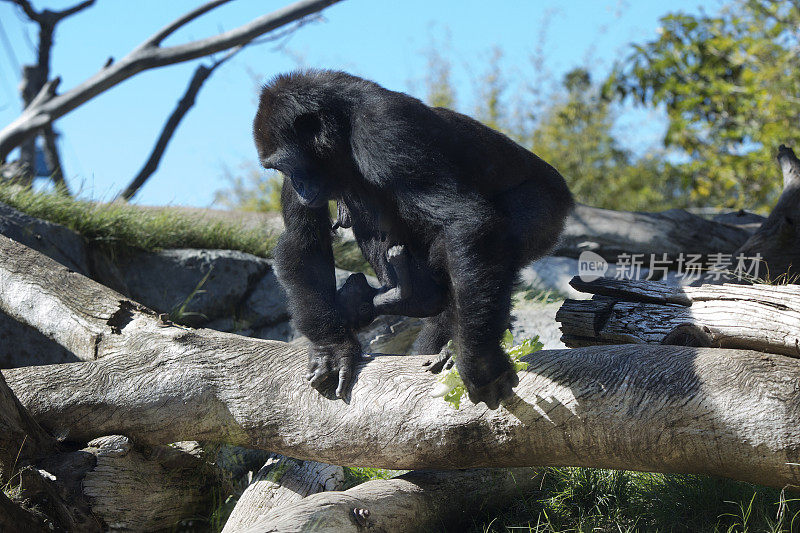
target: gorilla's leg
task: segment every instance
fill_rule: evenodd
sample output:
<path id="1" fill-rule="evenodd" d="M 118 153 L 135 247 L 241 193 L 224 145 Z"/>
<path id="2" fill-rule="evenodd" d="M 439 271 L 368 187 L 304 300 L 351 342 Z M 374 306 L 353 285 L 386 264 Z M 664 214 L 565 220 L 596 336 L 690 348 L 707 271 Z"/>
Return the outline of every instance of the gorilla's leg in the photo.
<path id="1" fill-rule="evenodd" d="M 452 368 L 454 359 L 451 352 L 447 346 L 448 342 L 453 338 L 453 324 L 454 316 L 452 310 L 449 306 L 442 313 L 424 320 L 423 327 L 412 348 L 411 353 L 427 355 L 437 354 L 423 364 L 424 370 L 436 374 L 442 370 Z"/>

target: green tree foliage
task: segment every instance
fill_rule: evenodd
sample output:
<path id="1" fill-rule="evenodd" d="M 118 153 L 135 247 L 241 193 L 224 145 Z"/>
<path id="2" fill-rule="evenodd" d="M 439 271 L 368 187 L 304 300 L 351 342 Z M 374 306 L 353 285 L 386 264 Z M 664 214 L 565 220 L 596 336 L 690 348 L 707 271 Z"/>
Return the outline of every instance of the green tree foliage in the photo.
<path id="1" fill-rule="evenodd" d="M 564 94 L 556 98 L 544 112 L 530 135 L 529 147 L 538 155 L 555 166 L 565 178 L 578 201 L 599 207 L 630 210 L 653 210 L 668 206 L 669 190 L 679 201 L 680 191 L 670 186 L 672 170 L 657 154 L 648 154 L 638 159 L 628 150 L 622 147 L 613 133 L 615 115 L 609 102 L 601 98 L 599 89 L 592 84 L 589 74 L 585 69 L 575 69 L 565 75 L 563 85 Z"/>
<path id="2" fill-rule="evenodd" d="M 229 187 L 215 191 L 215 203 L 225 208 L 259 212 L 279 212 L 281 208 L 280 203 L 280 198 L 282 183 L 281 174 L 274 172 L 267 173 L 257 168 L 254 163 L 242 165 L 241 172 L 235 174 L 229 169 L 224 169 L 224 178 Z"/>
<path id="3" fill-rule="evenodd" d="M 631 97 L 644 105 L 665 107 L 670 122 L 664 141 L 666 147 L 678 150 L 681 157 L 678 170 L 684 177 L 683 188 L 689 190 L 692 204 L 770 209 L 779 191 L 779 175 L 773 163 L 775 151 L 781 142 L 799 147 L 800 81 L 798 74 L 798 53 L 800 49 L 800 3 L 796 0 L 735 0 L 715 15 L 697 15 L 671 14 L 661 19 L 662 28 L 657 38 L 642 45 L 635 45 L 633 53 L 617 66 L 605 85 L 605 94 L 619 98 Z"/>
<path id="4" fill-rule="evenodd" d="M 602 97 L 585 69 L 576 69 L 566 74 L 559 92 L 546 100 L 529 89 L 527 96 L 516 90 L 516 98 L 509 98 L 511 85 L 504 74 L 502 49 L 496 48 L 491 51 L 485 70 L 476 83 L 472 114 L 486 125 L 504 133 L 555 166 L 564 176 L 578 200 L 591 205 L 614 209 L 637 210 L 656 210 L 682 204 L 681 190 L 676 181 L 672 167 L 664 162 L 663 153 L 651 153 L 639 158 L 623 148 L 613 133 L 615 118 L 614 105 Z M 456 99 L 456 92 L 451 83 L 451 66 L 447 58 L 432 52 L 429 56 L 429 73 L 427 77 L 427 103 L 432 105 L 453 104 Z M 531 104 L 531 99 L 540 105 Z"/>
<path id="5" fill-rule="evenodd" d="M 431 47 L 427 55 L 427 65 L 428 69 L 425 80 L 426 94 L 426 100 L 429 105 L 437 107 L 444 107 L 450 109 L 455 109 L 456 105 L 455 93 L 451 79 L 452 65 L 435 47 Z"/>

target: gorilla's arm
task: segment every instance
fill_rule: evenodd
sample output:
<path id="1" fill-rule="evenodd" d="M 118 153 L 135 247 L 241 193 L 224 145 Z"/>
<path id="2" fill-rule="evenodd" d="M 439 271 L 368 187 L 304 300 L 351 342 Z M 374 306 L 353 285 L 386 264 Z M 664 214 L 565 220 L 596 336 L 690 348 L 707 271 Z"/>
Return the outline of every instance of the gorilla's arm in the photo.
<path id="1" fill-rule="evenodd" d="M 360 346 L 352 331 L 347 328 L 344 318 L 336 308 L 336 291 L 333 256 L 331 242 L 331 224 L 326 207 L 310 208 L 300 203 L 288 180 L 284 180 L 282 195 L 283 216 L 286 228 L 277 245 L 275 252 L 276 273 L 288 293 L 290 311 L 297 329 L 310 339 L 313 345 L 309 352 L 309 365 L 306 377 L 313 387 L 320 389 L 329 376 L 338 377 L 336 394 L 339 398 L 349 389 L 354 363 L 361 355 Z"/>

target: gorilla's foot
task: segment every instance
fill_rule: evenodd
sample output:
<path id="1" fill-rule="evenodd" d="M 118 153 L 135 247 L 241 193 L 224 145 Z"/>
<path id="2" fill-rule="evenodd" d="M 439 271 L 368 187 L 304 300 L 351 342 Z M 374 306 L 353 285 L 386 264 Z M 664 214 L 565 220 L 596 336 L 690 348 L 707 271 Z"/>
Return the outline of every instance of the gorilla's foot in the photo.
<path id="1" fill-rule="evenodd" d="M 454 351 L 450 348 L 449 345 L 445 345 L 437 356 L 424 362 L 423 365 L 425 371 L 437 374 L 444 370 L 448 370 L 454 366 Z"/>

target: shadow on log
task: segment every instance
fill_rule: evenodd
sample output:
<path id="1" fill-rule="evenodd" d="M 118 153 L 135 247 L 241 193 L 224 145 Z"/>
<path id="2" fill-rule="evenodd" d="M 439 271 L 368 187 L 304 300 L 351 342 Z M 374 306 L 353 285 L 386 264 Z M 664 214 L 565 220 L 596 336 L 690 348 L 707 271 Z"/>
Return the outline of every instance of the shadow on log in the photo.
<path id="1" fill-rule="evenodd" d="M 17 243 L 0 236 L 0 307 L 39 331 L 51 331 L 68 319 L 73 331 L 55 336 L 77 345 L 92 338 L 99 360 L 2 371 L 11 389 L 41 426 L 70 440 L 86 441 L 102 435 L 123 434 L 144 445 L 189 440 L 220 441 L 333 464 L 405 469 L 563 465 L 711 474 L 777 487 L 800 484 L 800 359 L 751 351 L 666 346 L 630 345 L 536 352 L 527 357 L 530 367 L 521 374 L 516 394 L 495 412 L 470 404 L 457 411 L 430 393 L 437 379 L 420 370 L 427 356 L 373 356 L 358 363 L 355 385 L 344 401 L 329 400 L 302 383 L 306 354 L 304 347 L 205 330 L 194 330 L 165 323 L 154 313 Z"/>

